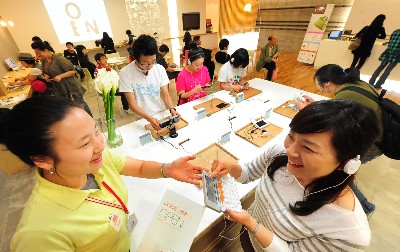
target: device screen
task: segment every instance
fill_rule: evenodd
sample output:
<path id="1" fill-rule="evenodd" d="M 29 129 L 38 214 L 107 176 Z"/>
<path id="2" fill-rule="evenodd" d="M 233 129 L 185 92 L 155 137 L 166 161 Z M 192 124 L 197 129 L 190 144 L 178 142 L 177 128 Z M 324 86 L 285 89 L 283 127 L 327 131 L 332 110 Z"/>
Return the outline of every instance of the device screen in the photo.
<path id="1" fill-rule="evenodd" d="M 261 120 L 259 121 L 258 122 L 257 120 L 256 125 L 261 128 L 262 127 L 268 124 L 266 123 L 268 122 L 263 121 L 265 120 Z"/>
<path id="2" fill-rule="evenodd" d="M 221 109 L 227 106 L 229 104 L 223 103 L 221 103 L 217 105 L 215 106 Z"/>

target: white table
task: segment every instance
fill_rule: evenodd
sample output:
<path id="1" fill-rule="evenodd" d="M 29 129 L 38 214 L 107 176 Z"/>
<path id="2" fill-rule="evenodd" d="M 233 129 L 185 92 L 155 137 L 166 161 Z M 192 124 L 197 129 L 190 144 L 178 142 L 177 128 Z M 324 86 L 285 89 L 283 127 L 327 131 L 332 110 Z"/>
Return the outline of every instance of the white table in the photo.
<path id="1" fill-rule="evenodd" d="M 120 128 L 125 143 L 116 150 L 129 156 L 140 159 L 162 162 L 170 162 L 182 156 L 190 155 L 178 146 L 180 142 L 189 138 L 188 142 L 184 143 L 185 150 L 195 153 L 218 141 L 221 135 L 231 130 L 228 118 L 235 116 L 237 117 L 231 121 L 234 132 L 254 119 L 264 115 L 267 109 L 277 107 L 289 99 L 293 99 L 298 92 L 302 92 L 317 100 L 326 99 L 324 97 L 261 79 L 254 79 L 250 81 L 250 86 L 262 90 L 262 93 L 240 103 L 235 103 L 234 97 L 230 96 L 228 91 L 221 91 L 208 96 L 177 107 L 177 110 L 190 125 L 178 130 L 178 137 L 173 139 L 169 138 L 167 140 L 179 149 L 174 148 L 169 144 L 162 141 L 155 141 L 144 146 L 140 146 L 139 136 L 146 132 L 144 126 L 149 123 L 143 119 L 124 126 Z M 179 193 L 204 206 L 202 189 L 190 184 L 178 182 L 172 179 L 161 179 L 151 180 L 129 177 L 123 177 L 129 192 L 129 209 L 137 215 L 139 223 L 131 235 L 131 251 L 136 251 L 153 216 L 167 188 Z M 285 129 L 280 134 L 263 146 L 259 148 L 231 132 L 231 141 L 223 145 L 226 150 L 240 159 L 247 161 L 252 160 L 264 150 L 275 143 L 283 141 L 288 131 L 288 126 L 291 120 L 273 112 L 269 121 Z M 208 100 L 214 97 L 232 103 L 230 107 L 198 121 L 195 118 L 195 111 L 192 106 Z M 207 208 L 204 214 L 197 232 L 197 236 L 222 215 Z M 256 186 L 257 181 L 245 185 L 237 183 L 238 190 L 241 198 L 249 192 Z M 170 114 L 168 110 L 155 115 L 160 119 Z"/>

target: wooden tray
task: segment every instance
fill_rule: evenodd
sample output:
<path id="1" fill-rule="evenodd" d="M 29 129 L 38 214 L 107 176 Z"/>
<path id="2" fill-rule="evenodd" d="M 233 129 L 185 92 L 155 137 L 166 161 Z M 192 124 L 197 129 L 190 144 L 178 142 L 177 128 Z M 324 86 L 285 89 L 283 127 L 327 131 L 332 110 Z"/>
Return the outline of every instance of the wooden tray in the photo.
<path id="1" fill-rule="evenodd" d="M 195 154 L 197 156 L 196 159 L 189 161 L 188 162 L 194 165 L 207 168 L 209 170 L 210 170 L 212 166 L 212 162 L 217 159 L 222 160 L 236 162 L 238 161 L 238 158 L 233 155 L 226 150 L 221 146 L 215 143 L 211 145 L 202 150 Z"/>
<path id="2" fill-rule="evenodd" d="M 260 129 L 255 128 L 253 124 L 251 123 L 250 123 L 235 132 L 236 134 L 244 139 L 257 146 L 260 147 L 267 143 L 269 141 L 274 137 L 280 133 L 283 129 L 271 123 L 267 126 L 262 129 L 267 130 L 268 134 L 269 133 L 266 137 L 262 137 L 262 130 Z"/>
<path id="3" fill-rule="evenodd" d="M 261 93 L 262 93 L 262 91 L 258 89 L 250 87 L 249 88 L 249 89 L 240 91 L 244 93 L 244 98 L 245 100 L 252 97 L 257 95 Z M 233 91 L 230 93 L 231 95 L 236 97 L 237 94 L 238 93 Z"/>
<path id="4" fill-rule="evenodd" d="M 221 100 L 217 98 L 213 98 L 213 99 L 202 103 L 195 106 L 193 108 L 196 110 L 203 108 L 207 109 L 206 110 L 206 114 L 207 116 L 213 114 L 229 107 L 230 105 L 230 104 Z M 226 107 L 220 108 L 216 107 L 216 106 L 221 103 L 224 103 L 228 105 Z"/>
<path id="5" fill-rule="evenodd" d="M 287 101 L 273 110 L 275 112 L 282 115 L 287 117 L 293 119 L 293 118 L 298 112 L 299 111 L 294 109 L 290 107 L 289 108 L 289 104 L 296 104 L 297 102 L 293 100 L 288 100 L 290 101 Z"/>
<path id="6" fill-rule="evenodd" d="M 169 131 L 167 127 L 161 129 L 157 131 L 150 125 L 152 124 L 147 124 L 146 126 L 145 124 L 145 129 L 149 130 L 151 133 L 154 139 L 158 139 L 160 136 L 164 136 L 169 135 Z M 178 130 L 188 125 L 188 122 L 182 118 L 180 118 L 180 120 L 176 123 L 174 123 L 176 130 Z M 160 120 L 160 121 L 164 121 L 163 120 L 171 117 L 171 115 Z"/>

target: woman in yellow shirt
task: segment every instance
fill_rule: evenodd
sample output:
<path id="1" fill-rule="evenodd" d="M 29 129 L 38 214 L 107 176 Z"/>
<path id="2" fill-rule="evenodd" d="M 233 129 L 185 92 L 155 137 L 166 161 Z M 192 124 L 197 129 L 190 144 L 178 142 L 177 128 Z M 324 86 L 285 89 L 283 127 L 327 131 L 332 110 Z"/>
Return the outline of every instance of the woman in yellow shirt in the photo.
<path id="1" fill-rule="evenodd" d="M 46 96 L 27 99 L 16 106 L 2 120 L 0 142 L 27 164 L 36 166 L 37 183 L 25 207 L 23 215 L 11 243 L 12 251 L 90 251 L 129 251 L 129 225 L 127 203 L 127 189 L 120 175 L 150 178 L 170 177 L 180 181 L 199 185 L 198 175 L 202 169 L 186 162 L 196 157 L 182 157 L 168 164 L 139 160 L 104 149 L 104 139 L 94 120 L 78 105 L 66 98 Z"/>

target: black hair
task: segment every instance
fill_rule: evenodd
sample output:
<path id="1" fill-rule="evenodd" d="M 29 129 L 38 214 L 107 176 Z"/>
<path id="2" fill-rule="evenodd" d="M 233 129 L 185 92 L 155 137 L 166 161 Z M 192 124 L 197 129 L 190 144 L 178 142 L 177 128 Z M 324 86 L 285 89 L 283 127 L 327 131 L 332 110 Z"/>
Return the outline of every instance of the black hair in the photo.
<path id="1" fill-rule="evenodd" d="M 101 57 L 106 56 L 104 53 L 96 53 L 94 57 L 94 58 L 96 62 L 101 60 Z"/>
<path id="2" fill-rule="evenodd" d="M 189 47 L 188 50 L 194 49 L 199 47 L 198 46 L 196 42 L 194 41 L 193 41 L 189 43 Z"/>
<path id="3" fill-rule="evenodd" d="M 304 199 L 291 204 L 290 208 L 293 213 L 303 216 L 308 215 L 319 209 L 324 205 L 332 202 L 338 197 L 345 187 L 352 184 L 355 177 L 344 172 L 343 168 L 347 161 L 359 155 L 363 156 L 378 136 L 379 130 L 376 123 L 377 119 L 375 112 L 370 108 L 353 101 L 336 99 L 319 101 L 312 103 L 301 110 L 295 116 L 289 125 L 293 132 L 299 134 L 304 134 L 330 132 L 332 145 L 336 151 L 336 158 L 340 164 L 338 168 L 328 175 L 319 178 L 313 181 L 306 186 L 304 192 Z M 277 156 L 267 168 L 268 175 L 272 180 L 276 170 L 287 164 L 288 158 L 286 154 Z M 333 187 L 328 190 L 320 191 L 329 187 Z M 318 193 L 312 193 L 319 191 Z"/>
<path id="4" fill-rule="evenodd" d="M 183 42 L 188 43 L 192 41 L 192 39 L 191 34 L 187 31 L 186 31 L 183 38 Z"/>
<path id="5" fill-rule="evenodd" d="M 161 46 L 160 44 L 159 50 L 160 52 L 164 52 L 168 53 L 169 51 L 169 47 L 167 45 L 163 44 Z"/>
<path id="6" fill-rule="evenodd" d="M 194 37 L 193 35 L 193 41 L 197 42 L 200 38 L 200 36 L 199 35 L 195 35 Z"/>
<path id="7" fill-rule="evenodd" d="M 129 35 L 133 34 L 132 33 L 130 30 L 126 30 L 126 34 Z"/>
<path id="8" fill-rule="evenodd" d="M 226 47 L 229 46 L 229 41 L 226 39 L 221 39 L 219 43 L 219 49 L 222 50 Z"/>
<path id="9" fill-rule="evenodd" d="M 110 37 L 107 32 L 103 32 L 103 39 L 106 38 L 106 39 L 110 39 Z"/>
<path id="10" fill-rule="evenodd" d="M 321 86 L 328 82 L 332 82 L 333 84 L 340 85 L 347 83 L 351 83 L 356 84 L 360 81 L 360 73 L 359 69 L 355 68 L 350 68 L 344 69 L 339 66 L 340 65 L 333 64 L 329 64 L 322 67 L 317 70 L 314 76 L 314 79 L 318 81 L 319 85 Z"/>
<path id="11" fill-rule="evenodd" d="M 31 48 L 34 49 L 41 51 L 47 50 L 52 51 L 53 51 L 51 46 L 50 45 L 47 41 L 37 41 L 39 42 L 34 42 L 31 44 Z"/>
<path id="12" fill-rule="evenodd" d="M 41 38 L 37 36 L 33 36 L 32 38 L 32 42 L 36 42 L 41 41 L 43 40 Z"/>
<path id="13" fill-rule="evenodd" d="M 70 45 L 74 46 L 72 42 L 66 42 L 66 46 Z"/>
<path id="14" fill-rule="evenodd" d="M 200 58 L 205 58 L 205 56 L 202 49 L 198 47 L 190 49 L 188 55 L 188 59 L 191 61 L 189 62 L 194 62 L 196 60 Z"/>
<path id="15" fill-rule="evenodd" d="M 364 37 L 371 37 L 376 38 L 381 32 L 383 25 L 384 22 L 386 18 L 387 17 L 383 14 L 381 14 L 376 17 L 375 18 L 371 23 L 363 36 Z"/>
<path id="16" fill-rule="evenodd" d="M 240 48 L 236 50 L 231 56 L 230 62 L 233 67 L 236 68 L 241 67 L 246 68 L 249 63 L 249 55 L 247 50 L 243 48 Z"/>
<path id="17" fill-rule="evenodd" d="M 149 35 L 141 34 L 132 44 L 132 49 L 131 51 L 133 55 L 131 55 L 134 59 L 139 60 L 141 55 L 145 56 L 149 56 L 156 55 L 158 51 L 157 43 L 155 39 Z"/>
<path id="18" fill-rule="evenodd" d="M 88 55 L 84 55 L 82 51 L 84 49 L 86 49 L 86 47 L 82 45 L 77 45 L 75 48 L 77 52 L 78 58 L 88 57 L 86 56 Z"/>
<path id="19" fill-rule="evenodd" d="M 72 109 L 77 108 L 81 108 L 81 106 L 66 98 L 55 96 L 35 96 L 25 100 L 15 106 L 12 110 L 4 109 L 0 109 L 0 142 L 6 146 L 9 150 L 27 164 L 35 165 L 31 158 L 35 156 L 47 156 L 52 158 L 57 162 L 57 157 L 53 150 L 54 138 L 53 132 L 49 129 L 55 124 L 63 120 Z"/>

